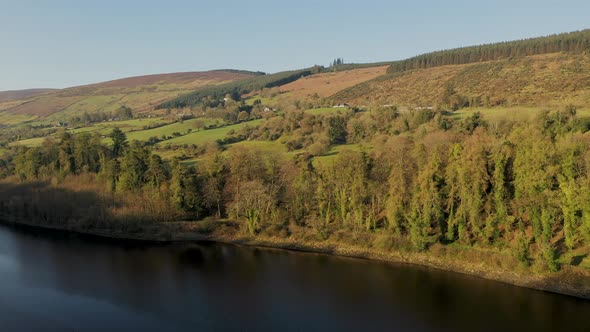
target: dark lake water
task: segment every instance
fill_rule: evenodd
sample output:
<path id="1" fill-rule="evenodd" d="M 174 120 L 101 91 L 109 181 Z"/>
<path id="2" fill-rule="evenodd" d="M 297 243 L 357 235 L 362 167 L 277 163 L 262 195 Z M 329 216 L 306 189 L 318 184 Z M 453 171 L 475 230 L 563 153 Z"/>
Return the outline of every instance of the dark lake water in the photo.
<path id="1" fill-rule="evenodd" d="M 590 302 L 427 268 L 313 254 L 208 243 L 164 245 L 117 242 L 68 234 L 0 226 L 0 331 L 270 331 L 584 331 L 590 331 Z"/>

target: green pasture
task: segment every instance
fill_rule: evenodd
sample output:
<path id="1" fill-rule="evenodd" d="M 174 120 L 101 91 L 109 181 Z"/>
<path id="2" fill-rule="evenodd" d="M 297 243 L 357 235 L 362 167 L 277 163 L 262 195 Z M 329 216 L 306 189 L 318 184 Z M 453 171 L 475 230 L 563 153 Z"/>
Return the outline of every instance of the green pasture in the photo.
<path id="1" fill-rule="evenodd" d="M 27 139 L 14 142 L 10 143 L 9 146 L 22 146 L 33 147 L 41 145 L 45 139 L 46 139 L 53 136 L 47 136 L 43 137 L 40 137 Z"/>
<path id="2" fill-rule="evenodd" d="M 332 146 L 330 150 L 325 154 L 314 158 L 313 163 L 315 167 L 325 167 L 331 165 L 339 154 L 345 151 L 357 151 L 355 152 L 367 151 L 368 153 L 372 147 L 366 144 L 344 144 L 340 145 Z"/>
<path id="3" fill-rule="evenodd" d="M 189 144 L 194 144 L 198 145 L 216 141 L 216 140 L 225 138 L 231 130 L 236 131 L 246 126 L 256 126 L 261 123 L 263 119 L 251 121 L 237 124 L 214 129 L 204 130 L 189 133 L 189 134 L 171 139 L 166 141 L 161 142 L 157 145 L 161 146 L 166 144 L 179 145 Z"/>
<path id="4" fill-rule="evenodd" d="M 10 126 L 19 124 L 25 122 L 34 120 L 38 117 L 37 116 L 14 114 L 7 112 L 0 112 L 0 124 L 5 125 L 10 125 Z"/>
<path id="5" fill-rule="evenodd" d="M 187 134 L 189 130 L 194 131 L 203 130 L 198 127 L 198 123 L 202 123 L 205 127 L 213 124 L 223 124 L 223 121 L 219 119 L 209 118 L 196 118 L 194 119 L 186 120 L 182 122 L 176 122 L 156 128 L 144 130 L 135 131 L 127 133 L 127 136 L 130 141 L 133 140 L 145 141 L 152 137 L 172 136 L 175 132 L 183 135 Z"/>

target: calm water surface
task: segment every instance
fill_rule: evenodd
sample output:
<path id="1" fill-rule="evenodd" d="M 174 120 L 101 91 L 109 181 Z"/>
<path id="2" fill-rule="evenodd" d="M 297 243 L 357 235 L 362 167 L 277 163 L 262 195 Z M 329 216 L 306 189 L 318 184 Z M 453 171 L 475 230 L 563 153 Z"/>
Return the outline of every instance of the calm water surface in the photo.
<path id="1" fill-rule="evenodd" d="M 73 235 L 0 226 L 0 331 L 207 331 L 211 330 L 268 331 L 513 331 L 590 331 L 590 302 L 432 269 L 313 254 L 206 243 L 174 245 L 129 244 Z"/>

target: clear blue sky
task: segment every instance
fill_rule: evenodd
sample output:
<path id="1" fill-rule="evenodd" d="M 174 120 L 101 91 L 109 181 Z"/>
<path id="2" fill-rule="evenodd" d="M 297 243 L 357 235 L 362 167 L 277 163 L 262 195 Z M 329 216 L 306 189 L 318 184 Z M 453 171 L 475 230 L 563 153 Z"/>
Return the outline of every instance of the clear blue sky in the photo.
<path id="1" fill-rule="evenodd" d="M 232 68 L 273 72 L 310 66 L 316 64 L 326 65 L 335 57 L 342 57 L 348 62 L 370 62 L 400 59 L 430 51 L 468 45 L 523 38 L 590 28 L 590 0 L 468 1 L 378 1 L 374 0 L 352 1 L 293 0 L 287 1 L 253 0 L 248 1 L 108 0 L 95 1 L 37 0 L 0 0 L 0 90 L 46 87 L 58 88 L 131 76 L 156 73 Z"/>

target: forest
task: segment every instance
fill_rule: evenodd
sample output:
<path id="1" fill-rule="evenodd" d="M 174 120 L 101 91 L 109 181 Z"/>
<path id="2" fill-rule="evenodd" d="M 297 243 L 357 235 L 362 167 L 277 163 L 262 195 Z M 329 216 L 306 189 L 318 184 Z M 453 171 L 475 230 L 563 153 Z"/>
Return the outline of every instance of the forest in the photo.
<path id="1" fill-rule="evenodd" d="M 77 204 L 75 194 L 60 209 L 37 188 L 29 200 L 18 200 L 8 189 L 0 197 L 0 206 L 4 212 L 33 219 L 45 224 L 84 223 L 87 228 L 132 227 L 177 220 L 234 220 L 244 234 L 289 237 L 297 230 L 315 241 L 342 239 L 387 251 L 402 247 L 417 252 L 426 251 L 433 246 L 460 246 L 508 252 L 524 266 L 535 265 L 556 272 L 562 263 L 570 264 L 590 243 L 590 141 L 588 120 L 578 116 L 576 108 L 571 105 L 559 110 L 539 112 L 534 121 L 487 121 L 479 112 L 463 118 L 448 117 L 447 112 L 427 109 L 401 111 L 395 107 L 377 107 L 330 114 L 311 114 L 301 111 L 277 114 L 259 126 L 239 134 L 243 140 L 273 141 L 283 137 L 292 146 L 290 154 L 274 154 L 247 147 L 227 151 L 218 143 L 203 147 L 196 163 L 186 164 L 177 159 L 165 160 L 144 142 L 128 141 L 125 133 L 115 128 L 106 143 L 99 135 L 88 133 L 72 134 L 65 132 L 57 139 L 48 139 L 39 147 L 20 147 L 0 161 L 0 175 L 4 183 L 47 184 L 62 191 L 89 191 L 99 196 L 96 202 Z M 354 143 L 360 149 L 341 152 L 328 161 L 320 162 L 316 157 L 327 153 L 327 147 Z M 312 152 L 300 150 L 302 146 L 320 146 Z M 363 234 L 371 235 L 372 243 L 362 243 Z"/>
<path id="2" fill-rule="evenodd" d="M 586 52 L 590 51 L 590 29 L 585 30 L 536 38 L 466 47 L 429 53 L 392 63 L 388 69 L 388 73 L 392 74 L 414 69 L 420 69 L 448 65 L 454 65 L 496 60 L 550 53 L 565 52 Z"/>

